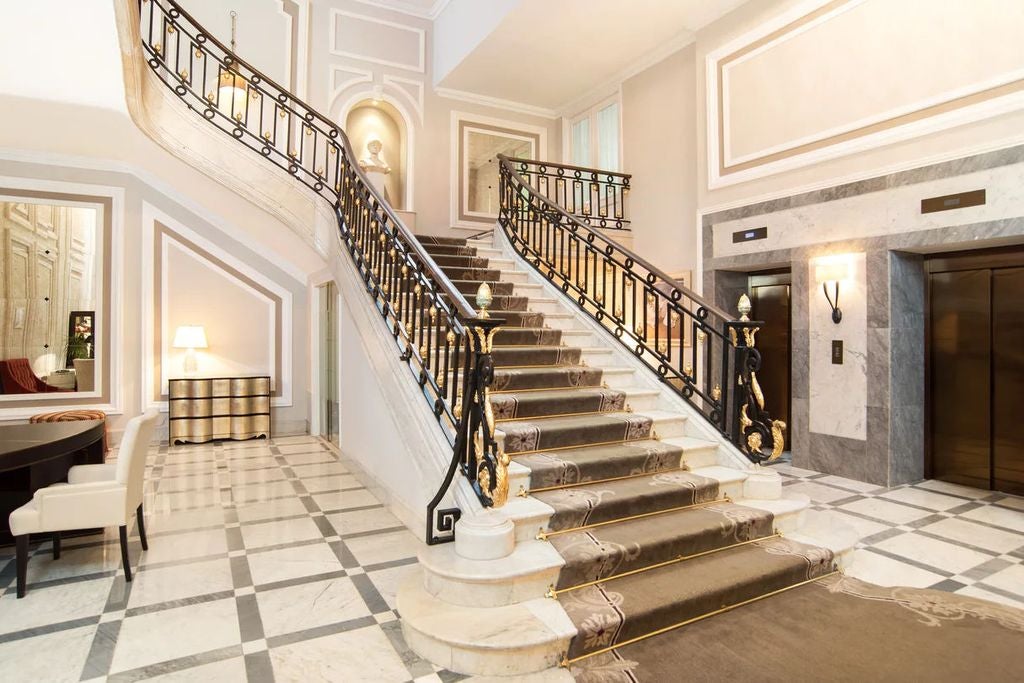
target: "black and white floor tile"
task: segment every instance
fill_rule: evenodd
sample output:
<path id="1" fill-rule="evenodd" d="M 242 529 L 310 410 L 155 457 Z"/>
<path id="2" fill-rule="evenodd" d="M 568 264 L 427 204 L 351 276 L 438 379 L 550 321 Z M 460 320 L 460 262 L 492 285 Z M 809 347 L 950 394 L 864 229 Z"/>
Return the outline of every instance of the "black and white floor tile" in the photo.
<path id="1" fill-rule="evenodd" d="M 455 681 L 464 678 L 420 660 L 405 644 L 395 608 L 396 587 L 415 567 L 419 541 L 339 462 L 337 456 L 315 437 L 290 437 L 267 442 L 231 442 L 192 447 L 154 448 L 150 455 L 145 498 L 149 551 L 143 553 L 133 529 L 131 555 L 136 571 L 134 582 L 124 582 L 116 533 L 65 540 L 60 561 L 51 560 L 49 542 L 36 547 L 29 564 L 29 593 L 22 601 L 15 598 L 13 558 L 10 549 L 0 549 L 0 680 L 7 681 L 417 681 Z"/>
<path id="2" fill-rule="evenodd" d="M 415 567 L 419 541 L 357 480 L 319 438 L 289 437 L 267 442 L 228 442 L 196 447 L 154 448 L 150 454 L 145 503 L 150 549 L 144 554 L 133 532 L 131 554 L 136 573 L 133 583 L 124 582 L 115 530 L 104 535 L 65 540 L 62 558 L 53 562 L 48 542 L 35 548 L 29 566 L 29 594 L 16 601 L 12 550 L 0 548 L 0 681 L 338 681 L 454 682 L 465 678 L 422 661 L 405 645 L 395 604 L 396 588 Z M 788 490 L 809 494 L 815 509 L 839 516 L 862 535 L 851 574 L 880 584 L 930 586 L 1024 607 L 1024 499 L 935 482 L 886 489 L 778 464 Z"/>
<path id="3" fill-rule="evenodd" d="M 786 491 L 808 494 L 815 510 L 824 511 L 852 526 L 860 537 L 848 574 L 878 584 L 936 588 L 1024 608 L 1024 498 L 932 480 L 891 488 L 886 488 L 780 464 L 774 466 L 783 477 Z"/>

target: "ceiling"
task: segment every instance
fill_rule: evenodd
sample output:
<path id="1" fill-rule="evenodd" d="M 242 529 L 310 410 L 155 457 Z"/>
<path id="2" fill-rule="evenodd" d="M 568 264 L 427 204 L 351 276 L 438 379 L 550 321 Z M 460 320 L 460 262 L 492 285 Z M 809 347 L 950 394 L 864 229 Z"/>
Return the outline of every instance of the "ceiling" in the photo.
<path id="1" fill-rule="evenodd" d="M 492 97 L 564 113 L 564 109 L 605 84 L 610 84 L 640 62 L 659 54 L 663 56 L 691 41 L 696 31 L 742 4 L 745 0 L 566 0 L 522 0 L 483 41 L 438 83 L 439 87 Z"/>

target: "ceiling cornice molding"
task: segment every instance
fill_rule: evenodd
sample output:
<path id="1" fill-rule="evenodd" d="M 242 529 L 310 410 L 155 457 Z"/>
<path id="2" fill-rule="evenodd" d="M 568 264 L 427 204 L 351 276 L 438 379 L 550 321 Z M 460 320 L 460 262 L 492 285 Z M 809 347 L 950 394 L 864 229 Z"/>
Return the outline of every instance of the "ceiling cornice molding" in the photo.
<path id="1" fill-rule="evenodd" d="M 424 9 L 410 2 L 406 2 L 402 0 L 356 0 L 356 2 L 382 9 L 396 12 L 432 21 L 437 18 L 450 2 L 450 0 L 435 0 L 429 9 Z"/>
<path id="2" fill-rule="evenodd" d="M 435 88 L 434 92 L 441 97 L 462 101 L 547 119 L 555 119 L 561 117 L 560 111 L 533 105 L 471 92 L 448 88 Z"/>
<path id="3" fill-rule="evenodd" d="M 597 101 L 616 91 L 624 81 L 651 67 L 667 58 L 676 52 L 696 41 L 696 31 L 684 30 L 675 37 L 639 58 L 617 73 L 599 84 L 582 95 L 564 103 L 554 110 L 560 116 L 570 117 L 581 112 L 591 106 Z"/>

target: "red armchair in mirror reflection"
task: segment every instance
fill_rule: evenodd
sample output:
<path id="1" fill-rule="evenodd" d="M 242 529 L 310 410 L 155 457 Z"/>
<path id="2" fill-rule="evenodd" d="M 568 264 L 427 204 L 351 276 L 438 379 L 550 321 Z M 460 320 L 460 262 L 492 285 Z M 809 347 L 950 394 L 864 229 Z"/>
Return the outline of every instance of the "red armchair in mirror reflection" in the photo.
<path id="1" fill-rule="evenodd" d="M 44 393 L 67 391 L 47 384 L 35 375 L 27 358 L 14 358 L 16 359 L 0 360 L 0 387 L 4 394 Z"/>

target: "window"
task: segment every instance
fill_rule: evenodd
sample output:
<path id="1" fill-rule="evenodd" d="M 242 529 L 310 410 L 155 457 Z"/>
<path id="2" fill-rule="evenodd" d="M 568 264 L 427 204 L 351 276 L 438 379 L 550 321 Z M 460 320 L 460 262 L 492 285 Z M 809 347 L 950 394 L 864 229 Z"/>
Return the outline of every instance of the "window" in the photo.
<path id="1" fill-rule="evenodd" d="M 614 171 L 620 170 L 620 118 L 619 105 L 617 97 L 604 101 L 584 112 L 572 120 L 570 136 L 570 164 Z"/>

